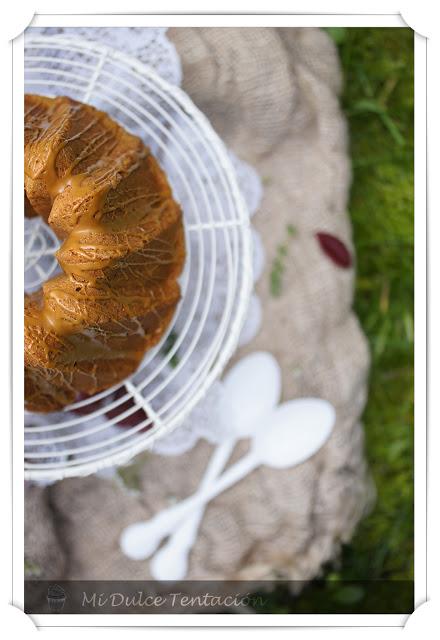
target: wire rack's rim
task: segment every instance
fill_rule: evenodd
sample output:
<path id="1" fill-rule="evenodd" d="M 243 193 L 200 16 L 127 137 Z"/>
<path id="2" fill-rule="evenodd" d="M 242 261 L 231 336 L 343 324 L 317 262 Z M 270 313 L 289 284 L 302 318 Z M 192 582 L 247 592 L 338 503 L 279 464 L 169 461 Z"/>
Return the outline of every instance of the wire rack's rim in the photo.
<path id="1" fill-rule="evenodd" d="M 86 51 L 112 59 L 128 66 L 155 83 L 173 99 L 193 120 L 200 127 L 213 150 L 220 167 L 224 172 L 233 196 L 240 224 L 235 228 L 240 235 L 241 245 L 240 266 L 241 286 L 237 292 L 237 303 L 234 308 L 235 312 L 231 319 L 229 329 L 221 349 L 215 357 L 213 365 L 198 388 L 178 414 L 144 438 L 140 438 L 122 451 L 102 457 L 96 460 L 58 469 L 25 469 L 25 480 L 49 480 L 53 481 L 68 477 L 82 476 L 99 471 L 110 466 L 128 464 L 133 457 L 145 450 L 151 448 L 158 439 L 169 434 L 181 423 L 204 396 L 214 381 L 219 378 L 236 347 L 245 318 L 252 287 L 252 239 L 248 211 L 237 182 L 235 172 L 223 143 L 213 129 L 208 119 L 194 104 L 184 91 L 178 87 L 167 82 L 151 68 L 131 56 L 102 44 L 65 35 L 45 36 L 34 36 L 28 32 L 24 46 L 43 45 L 53 47 L 67 45 L 79 53 Z"/>

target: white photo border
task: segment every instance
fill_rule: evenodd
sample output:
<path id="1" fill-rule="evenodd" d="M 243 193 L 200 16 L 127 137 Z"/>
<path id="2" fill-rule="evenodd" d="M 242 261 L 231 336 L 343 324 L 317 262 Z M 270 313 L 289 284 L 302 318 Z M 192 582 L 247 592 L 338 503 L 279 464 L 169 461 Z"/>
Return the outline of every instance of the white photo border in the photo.
<path id="1" fill-rule="evenodd" d="M 426 38 L 415 34 L 415 240 L 415 426 L 415 604 L 426 602 L 426 337 L 426 49 Z M 22 367 L 23 347 L 23 217 L 22 213 L 23 165 L 21 152 L 23 131 L 20 107 L 15 106 L 13 122 L 13 294 L 13 350 L 13 488 L 13 604 L 23 610 L 24 572 L 24 532 L 23 423 L 23 371 Z M 254 26 L 288 26 L 407 27 L 406 22 L 398 14 L 350 15 L 335 14 L 253 15 L 148 14 L 72 15 L 35 15 L 32 26 Z M 56 616 L 47 614 L 31 615 L 36 626 L 146 626 L 330 626 L 403 626 L 409 615 L 380 614 L 333 615 L 321 614 L 267 614 L 238 616 L 201 614 L 105 615 L 94 616 L 83 614 Z M 13 105 L 21 105 L 23 98 L 23 37 L 19 36 L 13 42 Z"/>

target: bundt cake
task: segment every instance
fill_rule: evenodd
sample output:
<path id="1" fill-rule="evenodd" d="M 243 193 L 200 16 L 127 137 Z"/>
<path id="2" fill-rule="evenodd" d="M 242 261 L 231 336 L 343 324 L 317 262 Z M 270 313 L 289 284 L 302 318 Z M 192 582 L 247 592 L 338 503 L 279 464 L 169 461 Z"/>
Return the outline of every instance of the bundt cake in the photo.
<path id="1" fill-rule="evenodd" d="M 117 384 L 136 370 L 146 351 L 160 340 L 172 317 L 180 296 L 177 278 L 183 268 L 185 249 L 181 209 L 175 201 L 165 175 L 150 151 L 139 138 L 129 133 L 103 112 L 66 97 L 51 98 L 35 95 L 25 95 L 25 215 L 40 215 L 63 242 L 56 256 L 63 273 L 44 283 L 42 289 L 25 297 L 25 401 L 27 410 L 45 412 L 58 410 L 73 402 L 80 395 L 91 395 Z"/>

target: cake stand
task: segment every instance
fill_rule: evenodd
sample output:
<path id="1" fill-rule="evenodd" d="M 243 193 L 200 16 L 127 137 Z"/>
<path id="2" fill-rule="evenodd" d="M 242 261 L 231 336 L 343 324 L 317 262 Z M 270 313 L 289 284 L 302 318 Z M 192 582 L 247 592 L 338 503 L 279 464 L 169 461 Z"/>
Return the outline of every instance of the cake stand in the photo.
<path id="1" fill-rule="evenodd" d="M 169 328 L 160 343 L 147 353 L 138 371 L 123 383 L 92 397 L 81 398 L 63 411 L 51 414 L 25 413 L 25 479 L 49 481 L 96 472 L 106 467 L 125 463 L 180 425 L 222 372 L 236 345 L 245 316 L 252 285 L 251 238 L 248 214 L 226 149 L 206 119 L 182 90 L 166 82 L 149 67 L 120 52 L 95 43 L 66 36 L 27 36 L 25 44 L 25 92 L 52 96 L 66 95 L 102 109 L 149 145 L 167 174 L 176 199 L 183 208 L 187 256 L 181 282 L 182 298 Z M 25 290 L 33 292 L 59 270 L 54 254 L 60 243 L 41 218 L 25 219 Z"/>

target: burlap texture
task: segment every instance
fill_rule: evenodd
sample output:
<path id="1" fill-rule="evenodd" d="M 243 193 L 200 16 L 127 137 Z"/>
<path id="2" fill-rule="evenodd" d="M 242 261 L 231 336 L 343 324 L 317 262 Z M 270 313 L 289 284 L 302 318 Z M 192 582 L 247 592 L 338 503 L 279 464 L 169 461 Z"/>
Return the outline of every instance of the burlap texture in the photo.
<path id="1" fill-rule="evenodd" d="M 64 547 L 58 536 L 53 517 L 53 512 L 49 502 L 49 493 L 39 486 L 34 485 L 26 487 L 24 507 L 25 529 L 24 551 L 25 555 L 25 575 L 30 578 L 37 579 L 59 579 L 65 574 L 66 566 L 66 556 L 64 552 Z"/>
<path id="2" fill-rule="evenodd" d="M 263 238 L 267 266 L 256 288 L 263 303 L 263 327 L 256 339 L 236 356 L 258 349 L 268 350 L 276 356 L 283 371 L 283 399 L 313 395 L 330 400 L 337 409 L 337 424 L 329 442 L 316 456 L 291 471 L 260 468 L 209 504 L 199 534 L 190 559 L 189 579 L 266 579 L 274 577 L 305 580 L 315 577 L 324 563 L 336 555 L 342 543 L 348 541 L 371 499 L 372 491 L 363 455 L 363 433 L 359 421 L 365 402 L 369 360 L 366 342 L 352 309 L 354 269 L 340 269 L 323 254 L 314 234 L 322 230 L 337 236 L 353 251 L 350 223 L 346 210 L 350 175 L 346 125 L 337 100 L 342 81 L 335 47 L 325 33 L 317 29 L 184 28 L 169 31 L 183 61 L 184 89 L 207 115 L 226 143 L 242 158 L 255 166 L 264 183 L 264 200 L 253 222 Z M 153 513 L 196 490 L 213 448 L 203 441 L 188 453 L 174 458 L 144 453 L 134 464 L 139 480 L 139 493 L 129 492 L 120 482 L 95 476 L 66 480 L 46 488 L 57 532 L 67 556 L 65 578 L 98 579 L 148 579 L 148 562 L 129 561 L 120 551 L 118 542 L 122 529 L 131 522 L 149 518 Z M 270 288 L 270 271 L 279 246 L 288 242 L 288 252 L 280 297 L 273 297 Z M 32 518 L 26 518 L 27 551 L 39 563 Z M 236 448 L 232 459 L 238 458 L 248 446 L 244 442 Z M 297 234 L 287 238 L 286 225 L 294 225 Z M 60 571 L 54 564 L 52 569 L 46 565 L 45 574 Z"/>

